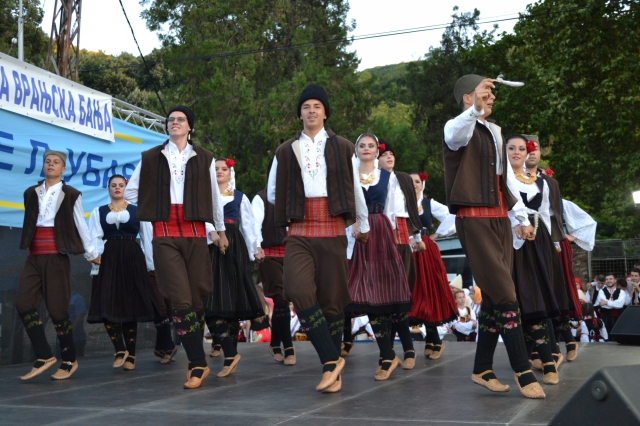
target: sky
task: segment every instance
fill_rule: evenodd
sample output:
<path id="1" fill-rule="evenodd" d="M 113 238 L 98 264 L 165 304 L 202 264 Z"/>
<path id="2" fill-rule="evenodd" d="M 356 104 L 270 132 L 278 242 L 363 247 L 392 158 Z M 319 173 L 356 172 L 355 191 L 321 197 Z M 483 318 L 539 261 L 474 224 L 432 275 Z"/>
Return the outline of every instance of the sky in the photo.
<path id="1" fill-rule="evenodd" d="M 356 37 L 383 32 L 447 24 L 451 21 L 454 6 L 459 6 L 459 12 L 470 12 L 476 7 L 480 9 L 482 20 L 517 18 L 519 12 L 524 12 L 531 0 L 490 1 L 482 2 L 467 0 L 351 0 L 347 21 L 356 20 L 356 30 L 350 34 Z M 116 55 L 122 52 L 138 54 L 137 49 L 118 0 L 92 0 L 83 2 L 81 22 L 80 48 L 94 51 L 101 50 L 108 54 Z M 355 41 L 348 49 L 356 52 L 361 61 L 359 70 L 386 65 L 417 60 L 426 54 L 431 46 L 438 46 L 444 29 L 434 30 Z M 149 31 L 140 15 L 144 9 L 137 0 L 122 0 L 143 54 L 147 54 L 160 45 L 157 35 Z M 46 34 L 50 33 L 55 0 L 42 0 L 45 12 L 42 26 Z M 517 19 L 499 21 L 499 33 L 503 31 L 511 32 Z M 493 24 L 489 23 L 480 27 L 491 30 Z"/>

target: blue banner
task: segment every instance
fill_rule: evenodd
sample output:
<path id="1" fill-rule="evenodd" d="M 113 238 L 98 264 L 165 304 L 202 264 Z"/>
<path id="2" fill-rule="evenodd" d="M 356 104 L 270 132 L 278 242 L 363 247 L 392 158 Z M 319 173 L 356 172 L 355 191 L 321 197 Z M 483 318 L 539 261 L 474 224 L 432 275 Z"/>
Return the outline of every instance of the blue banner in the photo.
<path id="1" fill-rule="evenodd" d="M 107 186 L 108 178 L 114 174 L 122 174 L 129 179 L 140 159 L 140 153 L 164 142 L 168 136 L 113 118 L 115 143 L 42 122 L 28 117 L 0 109 L 0 225 L 21 228 L 23 224 L 24 208 L 24 191 L 44 178 L 43 169 L 43 154 L 48 148 L 68 153 L 66 171 L 63 176 L 64 182 L 82 191 L 82 200 L 86 218 L 95 207 L 107 204 L 109 200 Z"/>

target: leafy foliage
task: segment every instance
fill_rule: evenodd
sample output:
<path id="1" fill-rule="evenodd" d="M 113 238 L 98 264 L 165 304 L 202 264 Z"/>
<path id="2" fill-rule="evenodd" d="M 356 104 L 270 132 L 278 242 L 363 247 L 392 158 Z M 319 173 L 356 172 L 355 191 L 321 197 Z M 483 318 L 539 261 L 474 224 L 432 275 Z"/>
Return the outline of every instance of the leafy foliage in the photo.
<path id="1" fill-rule="evenodd" d="M 367 81 L 354 72 L 359 62 L 354 53 L 347 52 L 348 41 L 331 44 L 321 44 L 326 40 L 343 39 L 354 26 L 345 24 L 348 5 L 344 0 L 314 0 L 303 2 L 280 0 L 265 2 L 261 0 L 238 1 L 153 0 L 145 14 L 150 30 L 159 30 L 164 24 L 172 31 L 162 36 L 165 59 L 221 55 L 213 58 L 167 65 L 180 85 L 173 91 L 166 94 L 171 103 L 183 103 L 192 107 L 197 115 L 196 130 L 200 144 L 213 150 L 215 155 L 235 158 L 239 189 L 251 195 L 265 186 L 265 172 L 270 158 L 279 144 L 295 135 L 301 128 L 296 109 L 298 95 L 307 84 L 316 83 L 326 87 L 330 97 L 332 115 L 326 125 L 343 136 L 352 137 L 366 124 L 371 107 L 371 97 L 367 89 Z M 288 45 L 305 45 L 305 47 L 242 55 L 226 55 L 227 53 L 258 49 L 274 49 Z"/>
<path id="2" fill-rule="evenodd" d="M 164 116 L 164 112 L 154 92 L 154 85 L 140 58 L 129 53 L 124 52 L 117 56 L 108 55 L 101 51 L 95 52 L 87 51 L 83 49 L 80 55 L 80 82 L 87 86 L 111 95 L 116 98 Z M 151 68 L 151 74 L 162 95 L 164 89 L 170 88 L 172 84 L 172 73 L 160 62 Z M 147 61 L 154 62 L 159 54 L 157 50 L 146 57 Z"/>
<path id="3" fill-rule="evenodd" d="M 40 0 L 24 0 L 23 4 L 24 22 L 24 55 L 25 61 L 40 67 L 44 68 L 48 51 L 49 38 L 40 27 L 44 14 Z M 12 44 L 12 38 L 18 38 L 18 0 L 0 0 L 0 51 L 15 57 L 18 57 L 18 46 Z"/>

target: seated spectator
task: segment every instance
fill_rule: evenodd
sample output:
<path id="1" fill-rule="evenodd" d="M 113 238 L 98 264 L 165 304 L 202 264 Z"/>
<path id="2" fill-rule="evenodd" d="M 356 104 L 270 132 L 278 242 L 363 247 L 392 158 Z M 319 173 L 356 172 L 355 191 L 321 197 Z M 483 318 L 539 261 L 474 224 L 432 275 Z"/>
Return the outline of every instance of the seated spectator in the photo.
<path id="1" fill-rule="evenodd" d="M 628 292 L 627 290 L 628 284 L 626 279 L 618 279 L 617 282 L 616 288 L 623 292 L 625 297 L 624 306 L 625 308 L 631 304 L 631 296 Z"/>
<path id="2" fill-rule="evenodd" d="M 475 285 L 473 285 L 469 287 L 469 297 L 471 298 L 472 302 L 470 306 L 472 310 L 476 313 L 476 317 L 478 315 L 481 307 L 482 299 L 482 295 L 481 291 L 479 287 Z"/>
<path id="3" fill-rule="evenodd" d="M 599 313 L 600 309 L 599 305 L 595 302 L 598 296 L 599 291 L 605 287 L 605 282 L 606 280 L 605 275 L 600 274 L 595 277 L 588 290 L 589 296 L 587 301 L 593 305 L 596 313 Z"/>
<path id="4" fill-rule="evenodd" d="M 626 290 L 620 290 L 617 286 L 618 284 L 615 277 L 615 274 L 610 273 L 605 276 L 605 286 L 599 290 L 594 307 L 599 306 L 600 308 L 598 315 L 603 321 L 609 335 L 622 312 L 626 298 L 627 293 Z M 621 280 L 621 284 L 626 285 L 626 280 Z"/>
<path id="5" fill-rule="evenodd" d="M 458 341 L 476 341 L 476 332 L 477 324 L 476 313 L 466 305 L 466 297 L 464 291 L 456 289 L 454 293 L 458 309 L 458 318 L 451 323 L 451 328 Z"/>
<path id="6" fill-rule="evenodd" d="M 603 322 L 603 321 L 595 316 L 594 306 L 590 303 L 586 303 L 582 305 L 583 318 L 580 322 L 580 337 L 579 335 L 580 342 L 605 342 L 608 338 L 608 334 Z"/>
<path id="7" fill-rule="evenodd" d="M 632 302 L 635 306 L 640 304 L 640 269 L 636 268 L 632 268 L 630 272 L 631 284 L 631 289 L 628 288 L 630 291 Z"/>
<path id="8" fill-rule="evenodd" d="M 587 302 L 587 298 L 583 288 L 582 280 L 579 278 L 575 278 L 576 288 L 577 286 L 578 299 L 582 302 L 580 303 L 585 303 Z"/>

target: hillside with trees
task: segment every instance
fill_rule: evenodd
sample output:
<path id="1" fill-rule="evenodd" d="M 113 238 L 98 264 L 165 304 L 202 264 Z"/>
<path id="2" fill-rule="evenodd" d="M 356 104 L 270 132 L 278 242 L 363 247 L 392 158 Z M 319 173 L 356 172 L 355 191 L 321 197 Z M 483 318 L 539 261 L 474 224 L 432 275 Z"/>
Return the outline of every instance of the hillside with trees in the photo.
<path id="1" fill-rule="evenodd" d="M 233 157 L 237 162 L 238 187 L 251 196 L 266 184 L 266 167 L 276 147 L 301 129 L 295 108 L 301 88 L 314 81 L 328 88 L 333 115 L 326 125 L 351 140 L 368 130 L 392 144 L 397 154 L 397 169 L 408 171 L 425 170 L 429 176 L 428 193 L 443 203 L 442 129 L 447 120 L 460 113 L 451 91 L 460 75 L 472 73 L 526 82 L 524 88 L 497 87 L 493 116 L 506 135 L 515 133 L 538 134 L 545 151 L 544 161 L 554 170 L 564 196 L 582 206 L 599 221 L 599 237 L 630 238 L 640 235 L 640 216 L 633 206 L 631 192 L 640 188 L 640 124 L 638 82 L 640 78 L 640 3 L 629 0 L 543 0 L 528 6 L 510 34 L 479 30 L 480 10 L 460 11 L 454 7 L 450 26 L 443 33 L 440 45 L 430 48 L 419 61 L 383 66 L 357 72 L 359 59 L 347 49 L 355 22 L 346 22 L 349 5 L 347 0 L 313 0 L 301 3 L 250 1 L 145 0 L 147 26 L 160 34 L 163 46 L 145 58 L 151 66 L 150 76 L 137 56 L 126 53 L 115 56 L 83 51 L 80 66 L 81 83 L 162 115 L 164 110 L 155 93 L 156 86 L 164 105 L 187 104 L 197 113 L 196 142 L 220 157 Z M 41 66 L 47 48 L 37 24 L 42 12 L 33 1 L 24 35 L 34 38 L 27 60 Z M 11 52 L 10 37 L 16 31 L 8 14 L 13 13 L 15 0 L 0 0 L 0 51 Z"/>

